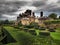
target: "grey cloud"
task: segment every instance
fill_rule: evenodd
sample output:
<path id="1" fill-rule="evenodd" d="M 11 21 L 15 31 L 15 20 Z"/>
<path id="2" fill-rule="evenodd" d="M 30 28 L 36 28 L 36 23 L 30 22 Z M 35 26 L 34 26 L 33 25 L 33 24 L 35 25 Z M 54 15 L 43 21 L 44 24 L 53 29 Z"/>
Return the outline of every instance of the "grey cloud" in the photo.
<path id="1" fill-rule="evenodd" d="M 0 15 L 0 19 L 2 17 L 1 13 Z"/>
<path id="2" fill-rule="evenodd" d="M 60 1 L 59 1 L 54 4 L 50 3 L 52 4 L 46 4 L 48 3 L 47 0 L 35 0 L 37 1 L 33 0 L 31 2 L 27 1 L 25 1 L 21 0 L 23 1 L 16 0 L 18 1 L 14 0 L 12 0 L 10 1 L 12 2 L 8 2 L 11 0 L 4 0 L 0 0 L 0 19 L 2 17 L 3 18 L 7 18 L 2 16 L 2 14 L 6 14 L 10 15 L 8 14 L 13 15 L 14 12 L 18 11 L 18 9 L 20 9 L 25 6 L 32 6 L 38 8 L 34 11 L 38 13 L 41 11 L 45 11 L 44 12 L 46 11 L 46 13 L 49 12 L 56 12 L 60 13 L 60 7 L 58 7 L 60 3 Z M 58 6 L 57 7 L 57 5 L 58 5 Z"/>
<path id="3" fill-rule="evenodd" d="M 36 12 L 41 11 L 47 11 L 58 12 L 60 11 L 60 7 L 57 6 L 60 6 L 59 3 L 60 5 L 60 0 L 57 0 L 59 1 L 54 4 L 53 3 L 49 4 L 48 4 L 47 0 L 43 1 L 34 1 L 32 5 L 36 7 L 37 7 L 37 8 Z"/>
<path id="4" fill-rule="evenodd" d="M 56 7 L 59 8 L 55 5 L 51 4 L 47 5 L 44 5 L 46 6 L 42 8 L 47 11 L 48 10 L 52 9 L 55 10 L 54 8 Z"/>
<path id="5" fill-rule="evenodd" d="M 9 18 L 4 16 L 2 14 L 12 15 L 16 15 L 13 13 L 15 12 L 22 6 L 24 6 L 28 4 L 30 2 L 23 1 L 11 2 L 6 2 L 2 1 L 4 2 L 0 2 L 0 21 L 1 19 L 4 20 Z M 12 20 L 11 19 L 11 18 L 8 19 Z M 12 17 L 13 21 L 14 19 Z M 1 1 L 2 0 L 0 0 L 0 1 Z"/>
<path id="6" fill-rule="evenodd" d="M 60 0 L 58 0 L 57 4 L 58 3 L 60 3 Z"/>
<path id="7" fill-rule="evenodd" d="M 16 12 L 18 9 L 19 8 L 22 6 L 27 5 L 28 2 L 21 1 L 19 2 L 8 2 L 0 3 L 0 13 L 9 13 Z"/>
<path id="8" fill-rule="evenodd" d="M 54 8 L 47 10 L 50 12 L 60 12 L 60 7 L 58 8 Z"/>
<path id="9" fill-rule="evenodd" d="M 32 5 L 36 7 L 42 6 L 45 5 L 46 2 L 44 1 L 34 1 Z"/>
<path id="10" fill-rule="evenodd" d="M 0 15 L 0 21 L 1 19 L 5 19 L 8 18 L 3 16 L 3 15 Z"/>

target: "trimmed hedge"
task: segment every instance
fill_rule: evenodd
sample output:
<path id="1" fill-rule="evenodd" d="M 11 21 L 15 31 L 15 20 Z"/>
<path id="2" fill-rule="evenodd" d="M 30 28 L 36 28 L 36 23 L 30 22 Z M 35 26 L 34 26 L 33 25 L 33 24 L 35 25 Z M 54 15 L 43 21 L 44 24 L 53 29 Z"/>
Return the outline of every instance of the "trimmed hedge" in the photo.
<path id="1" fill-rule="evenodd" d="M 43 27 L 39 27 L 39 30 L 45 30 L 47 29 Z"/>
<path id="2" fill-rule="evenodd" d="M 50 36 L 50 33 L 48 32 L 40 32 L 40 34 L 39 32 L 40 36 Z"/>
<path id="3" fill-rule="evenodd" d="M 50 29 L 47 31 L 54 32 L 55 32 L 55 29 Z"/>
<path id="4" fill-rule="evenodd" d="M 60 21 L 46 21 L 43 23 L 48 24 L 60 24 Z"/>
<path id="5" fill-rule="evenodd" d="M 36 34 L 35 30 L 29 30 L 29 33 L 33 35 L 37 35 Z"/>
<path id="6" fill-rule="evenodd" d="M 22 29 L 26 32 L 28 32 L 29 29 L 28 28 L 24 28 Z"/>

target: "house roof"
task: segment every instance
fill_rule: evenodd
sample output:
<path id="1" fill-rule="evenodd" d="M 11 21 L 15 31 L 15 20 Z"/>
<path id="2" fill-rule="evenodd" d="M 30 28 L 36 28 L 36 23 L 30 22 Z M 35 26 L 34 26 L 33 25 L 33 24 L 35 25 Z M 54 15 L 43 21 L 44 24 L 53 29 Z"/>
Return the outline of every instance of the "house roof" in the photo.
<path id="1" fill-rule="evenodd" d="M 49 20 L 51 18 L 47 17 L 41 17 L 37 19 L 41 20 Z"/>

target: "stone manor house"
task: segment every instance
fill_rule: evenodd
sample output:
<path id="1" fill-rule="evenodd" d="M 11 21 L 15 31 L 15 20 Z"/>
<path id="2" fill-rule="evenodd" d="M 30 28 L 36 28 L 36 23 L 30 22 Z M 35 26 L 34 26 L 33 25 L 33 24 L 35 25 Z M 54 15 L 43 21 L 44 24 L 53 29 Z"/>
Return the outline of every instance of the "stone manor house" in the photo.
<path id="1" fill-rule="evenodd" d="M 30 9 L 27 10 L 23 13 L 18 15 L 20 16 L 17 17 L 17 21 L 15 22 L 15 26 L 16 25 L 21 22 L 23 25 L 28 25 L 33 22 L 35 22 L 39 24 L 39 25 L 44 24 L 42 23 L 46 20 L 53 20 L 53 19 L 46 17 L 43 16 L 43 11 L 40 12 L 40 17 L 36 17 L 34 12 L 31 11 L 33 10 L 28 10 Z"/>

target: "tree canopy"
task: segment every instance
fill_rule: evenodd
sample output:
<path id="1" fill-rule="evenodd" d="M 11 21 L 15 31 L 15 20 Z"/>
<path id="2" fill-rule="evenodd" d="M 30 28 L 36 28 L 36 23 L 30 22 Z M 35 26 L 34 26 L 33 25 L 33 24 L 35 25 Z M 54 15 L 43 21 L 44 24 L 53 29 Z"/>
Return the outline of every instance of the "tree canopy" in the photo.
<path id="1" fill-rule="evenodd" d="M 60 20 L 60 15 L 59 18 Z"/>
<path id="2" fill-rule="evenodd" d="M 51 13 L 48 17 L 55 19 L 57 18 L 57 14 L 53 13 Z"/>

